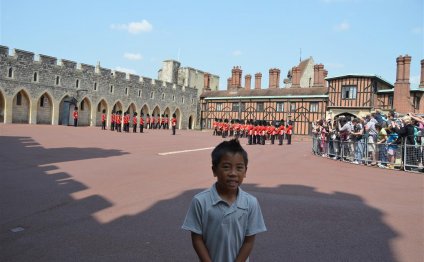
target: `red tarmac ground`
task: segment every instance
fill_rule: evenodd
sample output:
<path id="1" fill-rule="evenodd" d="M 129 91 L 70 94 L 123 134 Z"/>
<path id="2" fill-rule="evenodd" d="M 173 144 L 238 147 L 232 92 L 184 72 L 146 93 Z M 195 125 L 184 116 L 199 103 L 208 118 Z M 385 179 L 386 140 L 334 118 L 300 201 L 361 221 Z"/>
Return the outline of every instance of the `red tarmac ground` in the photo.
<path id="1" fill-rule="evenodd" d="M 130 134 L 102 131 L 98 128 L 31 125 L 15 125 L 1 124 L 0 129 L 0 261 L 197 261 L 188 232 L 180 229 L 192 196 L 196 193 L 211 186 L 215 180 L 211 171 L 210 149 L 163 155 L 157 153 L 214 147 L 223 139 L 208 132 L 177 130 L 177 136 L 170 135 L 170 130 L 149 130 L 145 133 Z M 260 201 L 268 231 L 258 235 L 250 261 L 391 261 L 422 262 L 424 242 L 423 175 L 354 165 L 311 155 L 311 142 L 296 142 L 289 146 L 244 146 L 249 154 L 249 166 L 243 189 L 255 195 Z"/>

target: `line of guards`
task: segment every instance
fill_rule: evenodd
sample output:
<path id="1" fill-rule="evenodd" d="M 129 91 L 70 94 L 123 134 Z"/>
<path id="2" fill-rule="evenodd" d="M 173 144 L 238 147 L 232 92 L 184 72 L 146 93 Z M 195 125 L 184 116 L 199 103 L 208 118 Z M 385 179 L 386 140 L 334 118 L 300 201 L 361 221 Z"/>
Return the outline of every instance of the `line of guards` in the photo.
<path id="1" fill-rule="evenodd" d="M 111 126 L 110 130 L 113 131 L 121 132 L 123 131 L 128 133 L 130 129 L 130 124 L 132 121 L 133 133 L 137 133 L 137 127 L 139 127 L 141 133 L 143 133 L 144 128 L 149 129 L 169 129 L 169 121 L 172 126 L 173 135 L 175 135 L 176 124 L 177 124 L 176 118 L 176 114 L 174 112 L 171 122 L 169 119 L 167 114 L 162 114 L 162 116 L 158 113 L 156 117 L 148 113 L 144 121 L 144 115 L 142 112 L 139 119 L 139 126 L 138 123 L 137 112 L 133 112 L 132 120 L 129 112 L 116 111 L 112 111 L 111 118 Z M 101 117 L 102 123 L 102 130 L 106 130 L 106 112 L 104 109 Z"/>
<path id="2" fill-rule="evenodd" d="M 222 138 L 226 138 L 227 136 L 239 138 L 247 137 L 248 141 L 248 145 L 265 145 L 265 141 L 269 139 L 270 144 L 274 144 L 276 139 L 278 139 L 278 145 L 283 145 L 283 141 L 286 139 L 289 146 L 291 143 L 293 131 L 293 122 L 289 119 L 286 123 L 283 119 L 279 121 L 253 120 L 253 119 L 248 120 L 230 119 L 232 120 L 215 118 L 213 125 L 213 135 L 222 136 Z"/>
<path id="3" fill-rule="evenodd" d="M 381 168 L 396 169 L 417 172 L 424 172 L 424 147 L 422 143 L 417 143 L 413 146 L 407 142 L 408 138 L 403 138 L 397 141 L 384 143 L 380 144 L 376 143 L 370 143 L 364 134 L 365 139 L 357 141 L 341 141 L 338 139 L 323 139 L 319 136 L 313 136 L 313 143 L 312 152 L 317 155 L 347 162 L 372 166 L 376 165 Z M 414 137 L 420 141 L 424 140 L 423 136 Z M 375 164 L 372 161 L 377 160 Z"/>

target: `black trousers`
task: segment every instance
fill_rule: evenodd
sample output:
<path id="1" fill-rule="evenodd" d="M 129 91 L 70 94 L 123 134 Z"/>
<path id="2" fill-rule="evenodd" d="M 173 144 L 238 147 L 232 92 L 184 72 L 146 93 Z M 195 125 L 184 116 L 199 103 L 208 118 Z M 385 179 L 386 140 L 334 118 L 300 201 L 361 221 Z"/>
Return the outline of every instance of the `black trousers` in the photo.
<path id="1" fill-rule="evenodd" d="M 252 135 L 248 135 L 248 145 L 252 145 Z"/>
<path id="2" fill-rule="evenodd" d="M 287 144 L 291 144 L 291 139 L 292 135 L 290 134 L 286 134 L 287 140 Z"/>
<path id="3" fill-rule="evenodd" d="M 279 141 L 278 145 L 282 145 L 283 143 L 283 138 L 284 136 L 279 134 L 278 137 L 278 141 Z"/>
<path id="4" fill-rule="evenodd" d="M 172 126 L 172 135 L 175 135 L 176 133 L 176 126 Z"/>
<path id="5" fill-rule="evenodd" d="M 143 133 L 143 129 L 144 127 L 141 123 L 140 125 L 140 133 Z"/>
<path id="6" fill-rule="evenodd" d="M 133 133 L 136 133 L 137 131 L 137 124 L 134 124 L 133 127 Z"/>
<path id="7" fill-rule="evenodd" d="M 106 121 L 102 121 L 102 130 L 106 130 Z"/>
<path id="8" fill-rule="evenodd" d="M 74 118 L 74 127 L 77 127 L 78 123 L 78 119 L 76 118 Z"/>

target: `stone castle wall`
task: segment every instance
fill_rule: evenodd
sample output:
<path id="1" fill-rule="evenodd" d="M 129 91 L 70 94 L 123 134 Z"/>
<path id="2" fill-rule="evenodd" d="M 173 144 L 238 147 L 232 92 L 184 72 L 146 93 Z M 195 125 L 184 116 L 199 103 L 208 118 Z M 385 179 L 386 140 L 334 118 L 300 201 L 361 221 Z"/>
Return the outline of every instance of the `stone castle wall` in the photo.
<path id="1" fill-rule="evenodd" d="M 190 116 L 193 123 L 197 123 L 197 89 L 190 87 L 116 71 L 101 67 L 77 63 L 73 61 L 42 55 L 36 61 L 34 53 L 17 49 L 14 49 L 13 55 L 9 55 L 9 47 L 0 46 L 0 122 L 11 123 L 52 124 L 60 124 L 64 119 L 64 104 L 73 99 L 80 111 L 80 124 L 94 126 L 100 124 L 101 111 L 106 110 L 109 124 L 112 110 L 118 110 L 134 112 L 148 114 L 168 114 L 169 118 L 173 113 L 177 113 L 179 128 L 188 128 Z M 20 104 L 16 103 L 19 95 Z"/>

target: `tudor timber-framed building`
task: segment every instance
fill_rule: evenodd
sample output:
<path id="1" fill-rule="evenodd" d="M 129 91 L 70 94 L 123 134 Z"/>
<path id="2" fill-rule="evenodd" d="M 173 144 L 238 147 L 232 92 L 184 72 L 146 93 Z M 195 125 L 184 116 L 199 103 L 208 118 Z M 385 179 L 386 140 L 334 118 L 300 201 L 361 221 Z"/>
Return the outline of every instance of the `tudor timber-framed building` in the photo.
<path id="1" fill-rule="evenodd" d="M 397 72 L 396 81 L 394 85 L 376 75 L 362 75 L 352 74 L 326 78 L 327 72 L 322 64 L 314 65 L 312 58 L 301 61 L 299 65 L 292 68 L 288 74 L 288 79 L 284 79 L 285 87 L 279 89 L 280 75 L 280 69 L 269 69 L 269 89 L 261 89 L 261 73 L 255 74 L 255 89 L 250 89 L 251 75 L 245 75 L 245 87 L 241 87 L 241 79 L 242 71 L 240 67 L 233 67 L 232 72 L 232 77 L 228 79 L 226 91 L 212 91 L 206 88 L 200 97 L 201 115 L 201 128 L 210 129 L 216 118 L 221 119 L 262 120 L 271 121 L 291 118 L 294 123 L 294 134 L 306 135 L 310 134 L 312 122 L 320 119 L 331 118 L 340 115 L 364 116 L 376 109 L 387 112 L 391 109 L 401 113 L 413 112 L 418 113 L 424 113 L 424 102 L 422 98 L 424 94 L 424 60 L 421 60 L 421 71 L 420 86 L 411 89 L 409 80 L 411 56 L 406 55 L 397 58 Z"/>

